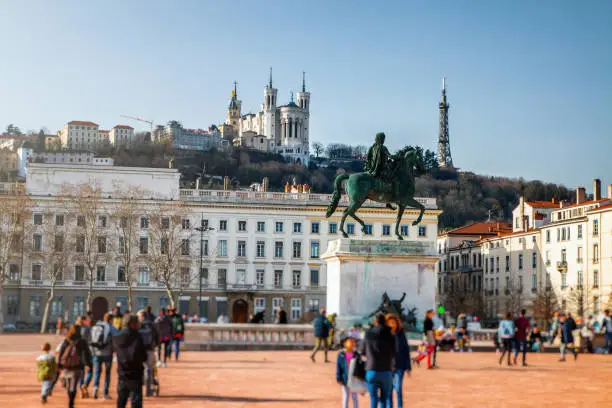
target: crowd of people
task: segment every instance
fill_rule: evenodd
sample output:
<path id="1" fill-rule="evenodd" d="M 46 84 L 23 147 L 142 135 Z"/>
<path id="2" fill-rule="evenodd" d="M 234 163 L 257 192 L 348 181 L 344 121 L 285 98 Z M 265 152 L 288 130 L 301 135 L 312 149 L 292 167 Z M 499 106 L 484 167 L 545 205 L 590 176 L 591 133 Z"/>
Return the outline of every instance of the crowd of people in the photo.
<path id="1" fill-rule="evenodd" d="M 53 353 L 51 344 L 45 343 L 42 347 L 43 353 L 36 359 L 38 380 L 42 383 L 41 402 L 45 404 L 59 381 L 67 392 L 69 408 L 74 407 L 76 397 L 79 392 L 82 399 L 90 398 L 89 388 L 93 379 L 93 398 L 111 399 L 110 390 L 110 380 L 113 362 L 117 363 L 117 407 L 125 407 L 129 399 L 133 408 L 142 407 L 144 386 L 147 397 L 159 393 L 159 382 L 157 371 L 159 367 L 167 367 L 167 361 L 172 359 L 174 350 L 174 360 L 179 360 L 181 343 L 184 339 L 184 319 L 174 308 L 162 309 L 157 317 L 151 312 L 150 306 L 133 314 L 129 312 L 122 313 L 120 303 L 113 310 L 105 315 L 102 320 L 95 322 L 91 313 L 79 317 L 67 331 L 63 339 Z M 65 328 L 58 322 L 58 334 L 64 334 Z M 100 389 L 101 376 L 104 375 L 104 386 Z"/>

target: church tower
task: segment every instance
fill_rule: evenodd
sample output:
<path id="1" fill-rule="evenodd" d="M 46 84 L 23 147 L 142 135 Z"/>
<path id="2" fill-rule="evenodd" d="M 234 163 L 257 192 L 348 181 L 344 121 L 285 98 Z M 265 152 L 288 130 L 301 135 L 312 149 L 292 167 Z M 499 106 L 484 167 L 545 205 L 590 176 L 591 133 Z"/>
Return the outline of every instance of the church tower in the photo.
<path id="1" fill-rule="evenodd" d="M 439 166 L 443 168 L 453 168 L 453 164 L 451 154 L 449 138 L 448 113 L 449 105 L 446 98 L 445 79 L 443 76 L 441 100 L 439 104 L 439 130 L 438 153 L 437 151 Z"/>
<path id="2" fill-rule="evenodd" d="M 302 110 L 302 116 L 300 126 L 300 132 L 299 134 L 301 138 L 303 153 L 304 151 L 304 160 L 302 160 L 303 163 L 308 160 L 309 154 L 309 119 L 310 115 L 309 111 L 310 103 L 310 93 L 306 91 L 305 76 L 305 72 L 303 72 L 302 80 L 302 84 L 301 91 L 296 93 L 297 100 L 297 104 Z"/>
<path id="3" fill-rule="evenodd" d="M 272 68 L 270 68 L 269 80 L 268 84 L 264 90 L 263 119 L 262 134 L 269 138 L 276 139 L 276 134 L 277 108 L 277 89 L 273 87 Z"/>
<path id="4" fill-rule="evenodd" d="M 236 135 L 240 134 L 241 103 L 241 102 L 237 97 L 237 82 L 234 82 L 234 88 L 231 94 L 231 98 L 226 115 L 226 124 L 231 125 Z"/>

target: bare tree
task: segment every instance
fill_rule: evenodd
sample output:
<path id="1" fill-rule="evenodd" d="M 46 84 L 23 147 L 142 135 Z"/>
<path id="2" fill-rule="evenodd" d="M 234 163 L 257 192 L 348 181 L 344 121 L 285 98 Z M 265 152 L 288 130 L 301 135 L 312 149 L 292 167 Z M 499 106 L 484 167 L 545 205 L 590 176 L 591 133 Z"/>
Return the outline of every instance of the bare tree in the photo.
<path id="1" fill-rule="evenodd" d="M 506 311 L 516 314 L 524 307 L 525 301 L 524 286 L 521 280 L 515 279 L 511 277 L 507 282 L 505 290 L 504 289 Z"/>
<path id="2" fill-rule="evenodd" d="M 171 306 L 175 307 L 175 291 L 180 284 L 181 279 L 180 272 L 183 254 L 189 250 L 185 251 L 185 240 L 189 240 L 189 236 L 186 236 L 183 220 L 187 214 L 185 206 L 182 202 L 174 202 L 169 204 L 159 204 L 150 212 L 149 219 L 149 232 L 151 239 L 151 244 L 149 250 L 149 262 L 154 279 L 163 284 L 167 292 Z"/>
<path id="3" fill-rule="evenodd" d="M 70 262 L 75 241 L 70 228 L 66 228 L 66 215 L 61 213 L 55 213 L 48 211 L 44 213 L 42 225 L 37 231 L 42 234 L 44 243 L 40 252 L 36 252 L 32 247 L 28 252 L 33 259 L 35 254 L 42 258 L 43 263 L 42 270 L 42 279 L 49 282 L 49 289 L 43 313 L 41 327 L 41 334 L 45 332 L 49 318 L 50 307 L 56 296 L 56 287 L 59 281 L 64 280 L 64 274 L 67 269 Z M 27 241 L 33 244 L 36 241 Z"/>
<path id="4" fill-rule="evenodd" d="M 128 295 L 128 310 L 133 310 L 133 302 L 132 289 L 137 280 L 137 271 L 134 264 L 140 260 L 147 257 L 149 250 L 149 241 L 147 236 L 141 236 L 141 230 L 146 230 L 149 226 L 149 219 L 145 212 L 142 199 L 145 195 L 145 191 L 137 188 L 132 188 L 128 191 L 119 191 L 113 195 L 121 198 L 111 207 L 111 214 L 113 229 L 118 240 L 118 244 L 115 249 L 115 256 L 121 263 L 119 275 L 117 281 L 118 283 L 127 285 Z"/>
<path id="5" fill-rule="evenodd" d="M 11 276 L 9 263 L 13 260 L 17 260 L 23 249 L 24 238 L 29 227 L 29 221 L 33 205 L 31 199 L 21 191 L 15 191 L 13 195 L 2 196 L 2 203 L 0 206 L 0 332 L 2 332 L 4 323 L 4 313 L 2 307 L 4 303 L 4 284 L 7 279 L 20 278 Z"/>
<path id="6" fill-rule="evenodd" d="M 443 295 L 441 300 L 447 310 L 453 315 L 457 315 L 461 313 L 468 313 L 473 315 L 484 316 L 484 309 L 485 305 L 482 290 L 478 290 L 471 285 L 470 275 L 466 273 L 454 272 L 450 272 L 448 280 L 444 281 L 449 290 Z"/>
<path id="7" fill-rule="evenodd" d="M 85 268 L 85 277 L 88 287 L 86 304 L 89 311 L 91 309 L 98 266 L 105 266 L 109 259 L 110 241 L 107 236 L 109 228 L 109 218 L 104 205 L 101 189 L 97 185 L 82 184 L 73 186 L 65 186 L 62 192 L 62 199 L 67 210 L 74 215 L 76 221 L 73 226 L 75 235 L 75 252 L 74 261 L 83 264 Z"/>
<path id="8" fill-rule="evenodd" d="M 554 291 L 550 285 L 546 284 L 539 286 L 531 305 L 534 315 L 539 321 L 547 325 L 551 320 L 555 311 L 558 309 L 558 302 Z"/>
<path id="9" fill-rule="evenodd" d="M 588 285 L 584 285 L 580 284 L 569 288 L 569 290 L 566 296 L 567 307 L 571 311 L 575 313 L 579 316 L 583 316 L 587 313 L 592 312 L 593 308 L 593 291 Z"/>
<path id="10" fill-rule="evenodd" d="M 316 158 L 319 159 L 320 155 L 324 152 L 324 148 L 322 143 L 318 142 L 313 142 L 311 146 L 312 146 L 314 153 Z"/>

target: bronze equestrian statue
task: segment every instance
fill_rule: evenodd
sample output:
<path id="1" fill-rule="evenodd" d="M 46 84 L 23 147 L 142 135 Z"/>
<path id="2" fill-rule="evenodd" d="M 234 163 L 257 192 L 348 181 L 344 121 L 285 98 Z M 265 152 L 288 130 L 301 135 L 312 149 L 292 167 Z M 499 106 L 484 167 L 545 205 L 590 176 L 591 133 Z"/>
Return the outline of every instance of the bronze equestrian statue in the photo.
<path id="1" fill-rule="evenodd" d="M 342 182 L 345 181 L 344 190 L 349 197 L 349 205 L 344 209 L 339 228 L 345 238 L 349 238 L 344 229 L 345 220 L 349 215 L 359 223 L 365 233 L 365 223 L 355 214 L 367 199 L 387 204 L 388 208 L 394 209 L 392 203 L 398 204 L 395 233 L 399 240 L 403 239 L 399 231 L 399 227 L 406 207 L 412 207 L 420 209 L 420 214 L 412 225 L 419 224 L 426 208 L 414 198 L 415 186 L 415 176 L 424 172 L 424 163 L 417 150 L 412 147 L 405 147 L 392 156 L 384 145 L 385 133 L 378 133 L 374 145 L 369 149 L 365 166 L 365 172 L 352 174 L 339 174 L 334 181 L 334 191 L 325 216 L 330 217 L 336 210 L 341 197 Z"/>

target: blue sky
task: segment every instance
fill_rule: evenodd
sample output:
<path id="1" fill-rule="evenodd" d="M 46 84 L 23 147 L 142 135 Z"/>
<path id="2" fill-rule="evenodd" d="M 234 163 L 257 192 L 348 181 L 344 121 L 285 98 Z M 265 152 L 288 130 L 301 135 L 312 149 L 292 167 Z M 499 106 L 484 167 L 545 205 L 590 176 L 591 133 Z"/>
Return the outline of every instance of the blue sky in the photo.
<path id="1" fill-rule="evenodd" d="M 25 130 L 45 126 L 54 132 L 69 120 L 92 120 L 107 128 L 119 123 L 130 123 L 138 129 L 147 127 L 121 119 L 120 114 L 137 116 L 163 123 L 174 118 L 193 128 L 223 122 L 233 80 L 237 80 L 244 113 L 258 110 L 271 65 L 274 69 L 274 84 L 279 90 L 279 102 L 287 102 L 290 91 L 299 89 L 302 71 L 307 71 L 307 86 L 311 94 L 311 141 L 370 144 L 376 131 L 385 131 L 391 148 L 415 143 L 432 149 L 436 147 L 441 76 L 446 75 L 450 110 L 450 139 L 455 166 L 480 173 L 558 182 L 571 186 L 584 185 L 590 190 L 594 176 L 612 184 L 612 135 L 610 124 L 612 117 L 612 2 L 608 1 L 405 1 L 367 2 L 341 1 L 114 1 L 94 2 L 42 1 L 5 1 L 0 4 L 0 96 L 0 127 L 13 122 Z"/>

